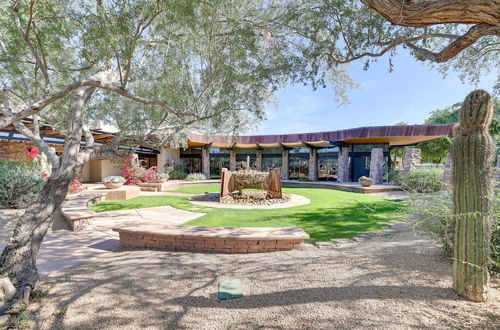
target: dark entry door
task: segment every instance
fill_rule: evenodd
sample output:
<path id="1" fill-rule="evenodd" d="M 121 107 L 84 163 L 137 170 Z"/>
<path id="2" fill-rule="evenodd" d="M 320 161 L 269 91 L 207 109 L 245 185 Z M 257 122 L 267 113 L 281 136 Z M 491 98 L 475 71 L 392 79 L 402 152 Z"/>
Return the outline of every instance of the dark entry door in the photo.
<path id="1" fill-rule="evenodd" d="M 352 158 L 353 166 L 353 182 L 357 182 L 360 177 L 363 176 L 369 176 L 369 171 L 370 157 L 368 156 L 357 156 L 359 157 L 354 157 Z"/>

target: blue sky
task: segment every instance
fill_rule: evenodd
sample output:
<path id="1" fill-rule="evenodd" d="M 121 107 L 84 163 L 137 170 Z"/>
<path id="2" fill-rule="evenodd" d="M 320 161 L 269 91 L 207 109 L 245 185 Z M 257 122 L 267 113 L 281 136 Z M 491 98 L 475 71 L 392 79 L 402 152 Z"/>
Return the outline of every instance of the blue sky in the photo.
<path id="1" fill-rule="evenodd" d="M 478 86 L 463 84 L 456 73 L 451 73 L 445 78 L 436 70 L 429 69 L 426 63 L 417 61 L 404 51 L 400 51 L 397 57 L 393 58 L 394 69 L 393 73 L 388 73 L 388 58 L 381 58 L 378 62 L 370 64 L 370 68 L 367 72 L 362 69 L 363 62 L 357 62 L 351 65 L 350 72 L 354 80 L 361 85 L 360 89 L 352 90 L 348 92 L 350 104 L 341 106 L 334 102 L 333 91 L 331 87 L 323 88 L 313 91 L 311 86 L 293 85 L 275 93 L 280 103 L 267 107 L 267 120 L 263 122 L 261 128 L 249 134 L 278 134 L 326 131 L 366 126 L 391 125 L 400 121 L 404 121 L 413 124 L 422 124 L 432 110 L 442 108 L 463 100 L 468 93 L 476 88 L 481 88 L 491 92 L 494 84 L 495 74 L 491 74 L 483 78 Z"/>

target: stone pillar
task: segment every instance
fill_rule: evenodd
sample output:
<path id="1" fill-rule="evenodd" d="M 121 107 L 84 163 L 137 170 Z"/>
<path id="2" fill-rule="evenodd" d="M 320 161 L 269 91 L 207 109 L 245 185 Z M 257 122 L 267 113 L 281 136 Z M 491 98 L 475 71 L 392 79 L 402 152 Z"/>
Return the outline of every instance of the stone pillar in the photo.
<path id="1" fill-rule="evenodd" d="M 229 170 L 231 171 L 235 171 L 236 169 L 236 151 L 235 149 L 231 149 L 230 151 L 229 149 L 230 161 Z"/>
<path id="2" fill-rule="evenodd" d="M 381 148 L 373 148 L 371 151 L 370 168 L 369 177 L 373 180 L 375 184 L 381 184 L 383 183 L 384 173 L 384 160 L 383 149 Z"/>
<path id="3" fill-rule="evenodd" d="M 256 170 L 258 171 L 262 171 L 262 150 L 258 149 L 256 151 Z"/>
<path id="4" fill-rule="evenodd" d="M 313 148 L 310 148 L 309 161 L 309 169 L 308 173 L 309 177 L 308 176 L 309 180 L 316 181 L 318 180 L 318 164 L 317 149 Z"/>
<path id="5" fill-rule="evenodd" d="M 416 168 L 416 165 L 419 165 L 421 162 L 421 150 L 417 148 L 408 148 L 406 149 L 405 150 L 405 154 L 403 160 L 403 170 L 406 171 L 410 171 Z"/>
<path id="6" fill-rule="evenodd" d="M 444 190 L 448 189 L 452 186 L 453 170 L 453 162 L 451 153 L 447 153 L 445 160 L 442 186 L 442 190 Z"/>
<path id="7" fill-rule="evenodd" d="M 341 183 L 350 181 L 350 167 L 349 154 L 350 148 L 348 147 L 341 147 L 339 151 L 338 161 L 337 178 L 337 182 Z"/>
<path id="8" fill-rule="evenodd" d="M 202 172 L 208 180 L 209 178 L 210 180 L 210 149 L 208 148 L 203 148 L 202 151 Z"/>
<path id="9" fill-rule="evenodd" d="M 283 149 L 282 154 L 282 171 L 281 169 L 282 180 L 288 180 L 289 178 L 289 150 L 285 149 Z"/>

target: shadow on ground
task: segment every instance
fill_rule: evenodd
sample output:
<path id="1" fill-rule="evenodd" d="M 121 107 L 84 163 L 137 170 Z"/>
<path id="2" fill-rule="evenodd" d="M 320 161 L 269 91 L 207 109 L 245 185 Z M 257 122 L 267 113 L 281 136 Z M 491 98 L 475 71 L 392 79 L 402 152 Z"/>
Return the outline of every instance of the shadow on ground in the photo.
<path id="1" fill-rule="evenodd" d="M 34 327 L 45 329 L 105 328 L 202 329 L 222 329 L 226 328 L 247 329 L 259 328 L 284 329 L 311 328 L 345 328 L 362 327 L 389 328 L 438 327 L 442 328 L 465 327 L 500 328 L 499 299 L 498 291 L 494 292 L 492 300 L 485 304 L 470 303 L 457 297 L 451 289 L 450 263 L 431 240 L 408 233 L 400 233 L 394 238 L 351 244 L 331 250 L 298 251 L 244 255 L 223 255 L 150 251 L 126 251 L 110 253 L 89 262 L 50 276 L 42 285 L 50 290 L 40 303 L 32 307 Z M 222 301 L 216 298 L 218 281 L 230 278 L 242 279 L 245 297 Z"/>

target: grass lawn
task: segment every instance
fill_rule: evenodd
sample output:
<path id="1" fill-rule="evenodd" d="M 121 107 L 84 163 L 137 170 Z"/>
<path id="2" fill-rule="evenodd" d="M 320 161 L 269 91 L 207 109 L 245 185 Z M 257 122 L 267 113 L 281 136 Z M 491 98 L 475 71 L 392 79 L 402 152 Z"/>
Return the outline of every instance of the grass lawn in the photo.
<path id="1" fill-rule="evenodd" d="M 405 202 L 387 200 L 381 197 L 326 189 L 283 187 L 284 193 L 290 193 L 304 196 L 311 200 L 311 204 L 289 208 L 269 210 L 227 209 L 205 208 L 191 204 L 186 196 L 144 196 L 127 200 L 107 201 L 91 206 L 92 210 L 98 212 L 168 205 L 181 209 L 207 213 L 205 215 L 186 223 L 186 225 L 199 226 L 258 227 L 276 227 L 299 226 L 311 236 L 311 241 L 323 241 L 335 238 L 351 238 L 362 233 L 379 230 L 383 226 L 395 221 L 399 220 L 404 216 Z M 181 188 L 173 192 L 199 194 L 207 192 L 218 192 L 220 185 L 196 185 Z"/>

